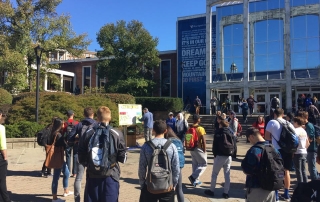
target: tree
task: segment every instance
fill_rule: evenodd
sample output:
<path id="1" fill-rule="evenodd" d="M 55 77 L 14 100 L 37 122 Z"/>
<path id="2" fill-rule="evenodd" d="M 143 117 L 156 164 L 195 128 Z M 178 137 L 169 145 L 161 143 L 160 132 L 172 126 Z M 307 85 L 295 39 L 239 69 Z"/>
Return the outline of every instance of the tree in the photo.
<path id="1" fill-rule="evenodd" d="M 91 43 L 86 38 L 86 34 L 77 35 L 72 29 L 70 22 L 70 16 L 66 15 L 59 15 L 55 12 L 57 7 L 63 0 L 16 0 L 15 4 L 11 3 L 10 0 L 2 0 L 0 3 L 0 71 L 8 73 L 5 86 L 9 90 L 22 90 L 28 86 L 26 84 L 29 80 L 29 91 L 33 90 L 32 84 L 35 79 L 35 73 L 31 67 L 36 63 L 35 58 L 34 47 L 40 45 L 44 51 L 42 55 L 42 76 L 50 69 L 55 69 L 60 67 L 57 65 L 50 65 L 48 59 L 48 54 L 57 50 L 65 50 L 75 56 L 79 56 L 87 47 Z"/>
<path id="2" fill-rule="evenodd" d="M 158 51 L 156 47 L 158 43 L 158 39 L 152 37 L 148 31 L 143 26 L 141 22 L 134 20 L 128 23 L 124 21 L 119 21 L 115 24 L 108 24 L 102 27 L 97 34 L 97 40 L 102 50 L 98 52 L 98 56 L 100 59 L 97 65 L 99 78 L 107 78 L 107 82 L 105 86 L 106 91 L 112 93 L 116 92 L 119 93 L 128 93 L 137 96 L 150 95 L 155 84 L 156 83 L 152 81 L 153 69 L 159 66 L 160 61 Z"/>

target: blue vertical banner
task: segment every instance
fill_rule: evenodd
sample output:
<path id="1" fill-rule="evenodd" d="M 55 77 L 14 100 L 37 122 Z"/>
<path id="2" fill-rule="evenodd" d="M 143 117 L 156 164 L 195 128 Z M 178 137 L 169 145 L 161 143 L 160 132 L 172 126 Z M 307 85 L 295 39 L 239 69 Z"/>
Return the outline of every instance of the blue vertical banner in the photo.
<path id="1" fill-rule="evenodd" d="M 178 19 L 177 28 L 177 38 L 178 42 L 177 46 L 178 54 L 178 87 L 179 97 L 183 97 L 184 104 L 188 97 L 192 106 L 191 111 L 194 111 L 193 102 L 197 96 L 201 99 L 202 107 L 206 105 L 206 40 L 206 19 L 205 15 L 198 17 L 188 17 L 184 19 L 182 18 Z M 215 75 L 216 71 L 216 55 L 215 51 L 216 43 L 216 16 L 213 14 L 212 27 L 212 75 Z"/>

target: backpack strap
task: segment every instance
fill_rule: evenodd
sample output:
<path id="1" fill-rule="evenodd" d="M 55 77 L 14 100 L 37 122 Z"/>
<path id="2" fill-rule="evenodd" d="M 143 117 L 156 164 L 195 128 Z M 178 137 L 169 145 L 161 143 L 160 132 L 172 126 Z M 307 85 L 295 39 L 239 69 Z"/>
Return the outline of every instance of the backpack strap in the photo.
<path id="1" fill-rule="evenodd" d="M 166 150 L 167 150 L 170 145 L 171 145 L 172 141 L 170 140 L 166 140 L 168 141 L 164 144 L 163 149 Z"/>
<path id="2" fill-rule="evenodd" d="M 150 140 L 146 142 L 154 151 L 156 148 L 155 144 Z"/>

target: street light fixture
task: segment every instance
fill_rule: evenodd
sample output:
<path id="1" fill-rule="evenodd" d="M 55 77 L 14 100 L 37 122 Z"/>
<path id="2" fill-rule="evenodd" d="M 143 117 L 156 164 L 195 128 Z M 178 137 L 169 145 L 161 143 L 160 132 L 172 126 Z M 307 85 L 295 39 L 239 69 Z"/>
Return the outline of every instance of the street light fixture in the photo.
<path id="1" fill-rule="evenodd" d="M 230 71 L 231 69 L 231 73 L 236 73 L 237 71 L 237 67 L 235 63 L 234 62 L 231 64 Z"/>
<path id="2" fill-rule="evenodd" d="M 40 73 L 40 65 L 41 57 L 43 49 L 39 45 L 34 48 L 36 57 L 37 70 L 36 87 L 36 116 L 35 118 L 37 123 L 38 123 L 39 107 L 39 91 L 40 85 L 39 87 Z"/>

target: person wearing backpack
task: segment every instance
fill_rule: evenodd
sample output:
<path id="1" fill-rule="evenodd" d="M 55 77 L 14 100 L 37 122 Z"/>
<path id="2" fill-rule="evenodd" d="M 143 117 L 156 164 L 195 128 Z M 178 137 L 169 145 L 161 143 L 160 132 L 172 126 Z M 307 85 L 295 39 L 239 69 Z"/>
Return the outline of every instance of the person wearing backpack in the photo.
<path id="1" fill-rule="evenodd" d="M 241 132 L 238 131 L 239 122 L 237 118 L 236 117 L 236 113 L 233 111 L 231 111 L 229 116 L 230 118 L 229 127 L 233 132 L 234 144 L 234 148 L 235 146 L 234 151 L 232 157 L 232 158 L 236 159 L 237 157 L 237 146 L 236 141 L 237 143 L 237 134 Z"/>
<path id="2" fill-rule="evenodd" d="M 193 120 L 193 125 L 191 125 L 186 135 L 185 145 L 187 150 L 191 150 L 190 151 L 192 162 L 192 173 L 188 178 L 192 186 L 196 187 L 198 185 L 202 184 L 202 183 L 199 179 L 202 174 L 203 174 L 207 167 L 207 160 L 206 143 L 205 136 L 206 132 L 204 128 L 203 127 L 199 125 L 200 121 L 200 116 L 196 114 L 194 114 L 192 118 Z M 188 136 L 191 136 L 192 138 L 188 138 Z M 193 144 L 189 144 L 193 142 L 195 143 Z"/>
<path id="3" fill-rule="evenodd" d="M 83 136 L 87 136 L 89 141 L 87 145 L 88 154 L 83 154 L 87 157 L 87 161 L 86 168 L 87 166 L 86 184 L 84 202 L 118 202 L 119 192 L 120 168 L 119 163 L 125 163 L 127 159 L 126 147 L 123 134 L 120 130 L 112 128 L 109 124 L 111 120 L 111 112 L 109 108 L 105 106 L 101 106 L 97 111 L 97 118 L 98 122 L 94 127 L 87 130 Z M 80 151 L 80 142 L 79 143 L 79 153 Z"/>
<path id="4" fill-rule="evenodd" d="M 248 141 L 253 145 L 247 152 L 244 158 L 241 163 L 241 167 L 246 177 L 245 188 L 246 186 L 246 202 L 273 202 L 278 201 L 275 192 L 275 190 L 282 188 L 284 175 L 283 161 L 279 152 L 267 141 L 263 138 L 258 129 L 252 127 L 246 130 L 246 134 Z"/>
<path id="5" fill-rule="evenodd" d="M 305 182 L 307 182 L 306 163 L 307 153 L 307 148 L 309 147 L 310 143 L 306 132 L 302 127 L 303 123 L 304 125 L 304 120 L 300 117 L 294 117 L 293 120 L 296 133 L 299 139 L 299 145 L 297 150 L 294 155 L 294 158 L 293 158 L 296 174 L 298 183 Z"/>
<path id="6" fill-rule="evenodd" d="M 180 139 L 183 145 L 184 145 L 185 137 L 186 133 L 188 129 L 188 123 L 186 119 L 184 119 L 184 117 L 182 113 L 179 113 L 177 116 L 177 120 L 175 125 L 176 129 L 175 131 L 177 131 L 177 135 Z M 183 148 L 183 153 L 184 151 L 184 146 Z"/>
<path id="7" fill-rule="evenodd" d="M 174 202 L 174 198 L 175 188 L 178 183 L 180 173 L 180 169 L 179 156 L 177 148 L 171 141 L 164 138 L 164 135 L 167 131 L 167 126 L 165 122 L 166 121 L 158 120 L 153 123 L 153 130 L 155 134 L 155 138 L 145 143 L 142 147 L 140 151 L 138 174 L 140 187 L 141 187 L 140 202 L 155 202 L 159 201 Z M 156 175 L 158 177 L 153 177 Z"/>
<path id="8" fill-rule="evenodd" d="M 289 170 L 292 168 L 293 153 L 289 153 L 285 152 L 284 148 L 280 148 L 279 144 L 281 144 L 280 139 L 283 128 L 286 125 L 287 128 L 290 128 L 290 130 L 295 131 L 295 130 L 292 124 L 283 119 L 284 113 L 283 109 L 279 108 L 274 110 L 273 115 L 274 113 L 274 119 L 269 121 L 266 127 L 265 134 L 265 139 L 267 140 L 271 140 L 273 145 L 280 153 L 284 163 L 285 174 L 284 181 L 284 194 L 280 196 L 287 200 L 290 199 L 289 191 L 290 185 L 290 174 Z M 276 191 L 276 193 L 278 199 L 278 195 Z"/>
<path id="9" fill-rule="evenodd" d="M 65 151 L 66 161 L 68 167 L 70 171 L 72 171 L 72 176 L 70 177 L 76 177 L 77 167 L 77 162 L 76 164 L 77 158 L 77 154 L 78 144 L 74 142 L 68 142 L 68 146 L 67 146 Z M 74 120 L 74 111 L 72 110 L 68 110 L 66 113 L 68 119 L 65 123 L 64 121 L 63 134 L 66 136 L 64 137 L 68 137 L 69 134 L 72 130 L 78 123 L 78 121 Z M 73 151 L 73 161 L 72 170 L 71 168 L 71 155 Z"/>
<path id="10" fill-rule="evenodd" d="M 249 110 L 248 104 L 244 98 L 241 105 L 241 106 L 243 118 L 244 123 L 248 123 L 247 122 L 248 108 Z"/>
<path id="11" fill-rule="evenodd" d="M 5 128 L 6 127 L 1 124 L 0 127 L 0 201 L 5 202 L 11 202 L 8 191 L 7 190 L 6 180 L 7 174 L 8 161 L 7 148 L 6 135 Z M 0 117 L 2 117 L 2 110 L 0 110 Z"/>
<path id="12" fill-rule="evenodd" d="M 214 192 L 216 185 L 217 177 L 221 169 L 222 167 L 224 171 L 225 182 L 224 185 L 224 191 L 222 197 L 226 199 L 230 198 L 229 197 L 228 193 L 230 188 L 230 169 L 232 161 L 232 157 L 231 157 L 234 151 L 234 143 L 233 132 L 229 127 L 229 123 L 222 118 L 224 117 L 219 116 L 218 119 L 219 123 L 219 127 L 218 131 L 214 134 L 213 149 L 212 149 L 214 157 L 213 167 L 211 181 L 211 185 L 209 190 L 205 190 L 204 194 L 214 197 Z"/>
<path id="13" fill-rule="evenodd" d="M 308 121 L 310 122 L 314 125 L 318 124 L 317 123 L 317 118 L 315 117 L 319 117 L 320 114 L 319 111 L 316 106 L 312 105 L 311 105 L 307 108 L 308 116 L 309 114 Z"/>
<path id="14" fill-rule="evenodd" d="M 307 149 L 307 158 L 308 168 L 311 180 L 318 180 L 319 176 L 318 177 L 318 172 L 316 166 L 316 162 L 317 150 L 318 146 L 316 141 L 315 132 L 315 128 L 313 124 L 308 121 L 308 116 L 309 118 L 308 112 L 303 112 L 302 111 L 301 116 L 304 120 L 305 124 L 305 129 L 307 133 L 309 139 L 310 145 Z"/>
<path id="15" fill-rule="evenodd" d="M 64 191 L 63 196 L 65 197 L 71 195 L 73 195 L 73 192 L 68 190 L 68 182 L 70 175 L 69 169 L 66 163 L 66 162 L 63 161 L 62 167 L 58 168 L 54 168 L 54 171 L 52 181 L 52 193 L 53 197 L 52 202 L 61 202 L 66 201 L 58 198 L 57 197 L 58 183 L 60 176 L 61 171 L 63 174 L 63 185 Z M 65 138 L 61 132 L 61 130 L 63 126 L 63 120 L 59 118 L 55 118 L 57 119 L 54 119 L 50 136 L 48 138 L 48 145 L 54 145 L 54 149 L 56 150 L 60 148 L 59 150 L 65 150 L 67 143 L 65 140 Z"/>
<path id="16" fill-rule="evenodd" d="M 84 110 L 84 114 L 83 114 L 85 118 L 75 126 L 72 130 L 68 135 L 67 140 L 70 142 L 74 142 L 77 140 L 75 139 L 80 139 L 83 134 L 89 129 L 93 127 L 97 123 L 95 122 L 97 121 L 93 120 L 94 116 L 94 109 L 91 107 L 86 107 Z M 76 159 L 77 169 L 76 174 L 76 178 L 74 182 L 74 198 L 75 202 L 80 202 L 81 184 L 81 183 L 83 176 L 85 167 L 81 164 L 79 162 L 79 157 L 77 153 Z M 78 142 L 78 150 L 79 148 L 80 144 Z"/>
<path id="17" fill-rule="evenodd" d="M 177 196 L 178 202 L 184 202 L 184 196 L 182 188 L 182 169 L 184 166 L 185 162 L 184 151 L 184 147 L 182 141 L 179 139 L 171 128 L 172 127 L 167 126 L 167 132 L 164 137 L 169 140 L 176 146 L 178 153 L 179 157 L 180 173 L 178 183 L 175 190 L 177 194 Z"/>

